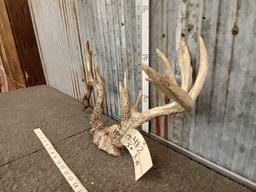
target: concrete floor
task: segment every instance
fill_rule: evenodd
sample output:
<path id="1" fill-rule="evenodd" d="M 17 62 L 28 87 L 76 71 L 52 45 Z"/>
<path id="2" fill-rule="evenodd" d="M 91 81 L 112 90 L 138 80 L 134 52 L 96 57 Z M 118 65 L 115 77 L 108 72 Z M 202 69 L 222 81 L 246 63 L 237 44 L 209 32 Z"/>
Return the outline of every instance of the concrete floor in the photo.
<path id="1" fill-rule="evenodd" d="M 37 137 L 33 132 L 34 128 L 39 127 L 42 129 L 67 164 L 88 190 L 90 192 L 102 191 L 106 192 L 111 191 L 131 191 L 142 192 L 147 191 L 190 192 L 227 192 L 249 192 L 250 190 L 227 178 L 187 158 L 156 142 L 146 138 L 153 159 L 154 167 L 144 176 L 139 181 L 135 182 L 132 160 L 127 151 L 119 158 L 110 156 L 103 152 L 98 150 L 96 146 L 92 144 L 92 137 L 89 133 L 89 119 L 91 110 L 82 113 L 82 105 L 71 98 L 62 94 L 51 88 L 44 86 L 39 86 L 2 94 L 0 94 L 0 192 L 8 192 L 12 191 L 25 192 L 35 191 L 40 192 L 60 191 L 61 192 L 72 191 L 66 181 L 50 158 Z M 103 117 L 106 124 L 110 124 L 114 122 L 107 117 Z"/>

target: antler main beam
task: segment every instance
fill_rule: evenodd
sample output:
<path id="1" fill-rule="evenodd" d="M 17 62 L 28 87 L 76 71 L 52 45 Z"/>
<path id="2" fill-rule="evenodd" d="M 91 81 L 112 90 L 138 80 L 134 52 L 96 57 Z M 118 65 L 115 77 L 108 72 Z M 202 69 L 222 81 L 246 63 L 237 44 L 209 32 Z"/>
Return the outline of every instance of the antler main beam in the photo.
<path id="1" fill-rule="evenodd" d="M 96 103 L 91 118 L 91 131 L 93 134 L 93 142 L 101 149 L 112 155 L 117 156 L 121 154 L 122 145 L 120 141 L 123 135 L 128 129 L 137 128 L 142 124 L 156 117 L 178 113 L 191 109 L 204 84 L 206 78 L 208 65 L 207 58 L 207 53 L 203 39 L 200 36 L 199 41 L 200 64 L 197 77 L 193 86 L 192 85 L 192 69 L 190 61 L 191 61 L 188 48 L 185 42 L 181 42 L 178 53 L 179 57 L 179 65 L 181 73 L 181 85 L 178 85 L 172 68 L 166 56 L 157 49 L 156 53 L 163 65 L 165 73 L 162 75 L 150 67 L 142 63 L 142 70 L 148 75 L 148 80 L 156 86 L 166 95 L 174 100 L 172 103 L 152 108 L 144 112 L 138 112 L 137 109 L 142 97 L 141 90 L 136 100 L 135 104 L 131 107 L 128 85 L 128 74 L 125 72 L 124 81 L 119 83 L 120 101 L 122 114 L 123 116 L 120 124 L 115 124 L 109 127 L 104 127 L 101 121 L 100 115 L 102 112 L 102 107 L 104 99 L 104 85 L 103 80 L 97 69 L 93 75 L 91 51 L 89 44 L 87 44 L 87 71 L 88 75 L 87 82 L 87 92 L 85 98 L 85 103 L 89 103 L 89 99 L 93 88 L 96 88 L 98 94 Z"/>

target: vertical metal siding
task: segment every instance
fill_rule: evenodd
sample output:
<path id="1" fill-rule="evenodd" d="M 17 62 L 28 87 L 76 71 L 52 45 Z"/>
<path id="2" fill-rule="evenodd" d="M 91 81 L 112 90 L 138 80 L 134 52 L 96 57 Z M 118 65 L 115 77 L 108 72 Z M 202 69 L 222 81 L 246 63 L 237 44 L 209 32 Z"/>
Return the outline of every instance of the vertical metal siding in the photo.
<path id="1" fill-rule="evenodd" d="M 255 65 L 256 57 L 256 1 L 236 1 L 220 0 L 213 1 L 189 0 L 184 1 L 172 0 L 151 0 L 150 21 L 150 65 L 159 71 L 163 71 L 155 53 L 155 48 L 159 48 L 166 54 L 175 70 L 176 76 L 179 82 L 180 76 L 176 53 L 180 40 L 185 39 L 190 49 L 195 78 L 198 67 L 198 35 L 202 35 L 205 41 L 209 58 L 209 67 L 208 76 L 204 87 L 197 101 L 193 111 L 186 114 L 177 115 L 170 117 L 161 117 L 151 121 L 151 132 L 161 136 L 179 145 L 251 180 L 256 182 L 256 103 L 254 99 L 256 95 L 256 69 Z M 84 54 L 85 50 L 84 44 L 88 39 L 92 45 L 94 63 L 98 64 L 104 76 L 106 89 L 106 96 L 105 113 L 114 117 L 120 117 L 118 82 L 122 79 L 125 70 L 129 71 L 129 83 L 133 102 L 141 86 L 140 52 L 141 42 L 137 40 L 140 19 L 136 18 L 137 6 L 140 2 L 135 0 L 48 0 L 40 1 L 30 0 L 31 13 L 34 19 L 34 24 L 44 69 L 48 84 L 81 101 L 84 91 L 84 66 L 86 59 Z M 156 106 L 169 102 L 157 88 L 150 86 L 150 107 Z"/>
<path id="2" fill-rule="evenodd" d="M 181 39 L 185 39 L 188 44 L 192 58 L 192 63 L 194 71 L 194 78 L 198 67 L 198 35 L 201 34 L 205 41 L 209 57 L 209 67 L 208 76 L 204 87 L 196 103 L 195 110 L 187 114 L 180 115 L 168 118 L 168 130 L 167 132 L 164 118 L 159 118 L 152 121 L 152 132 L 163 137 L 167 137 L 171 141 L 224 167 L 256 182 L 256 115 L 256 103 L 254 100 L 256 93 L 256 73 L 255 60 L 256 54 L 255 50 L 256 20 L 256 2 L 252 1 L 210 1 L 190 0 L 184 1 L 166 0 L 160 1 L 152 0 L 151 21 L 151 66 L 156 69 L 159 69 L 159 64 L 155 54 L 155 48 L 159 47 L 167 55 L 175 69 L 176 76 L 179 80 L 179 73 L 176 54 L 178 44 Z M 151 107 L 161 104 L 163 102 L 160 98 L 161 93 L 152 87 L 150 97 Z"/>
<path id="3" fill-rule="evenodd" d="M 136 16 L 135 1 L 120 0 L 122 1 L 104 0 L 87 1 L 79 0 L 59 0 L 53 1 L 49 0 L 39 1 L 30 0 L 29 2 L 32 16 L 34 20 L 34 24 L 37 34 L 37 40 L 40 48 L 42 61 L 43 63 L 48 85 L 49 85 L 73 97 L 78 100 L 82 99 L 85 89 L 84 79 L 86 78 L 84 67 L 86 61 L 85 54 L 85 42 L 89 39 L 93 52 L 93 62 L 99 66 L 105 80 L 106 96 L 106 100 L 104 108 L 105 113 L 117 118 L 120 117 L 118 82 L 122 80 L 124 71 L 128 71 L 130 80 L 129 84 L 131 92 L 131 101 L 135 101 L 136 94 L 140 91 L 141 73 L 139 60 L 136 56 L 140 50 L 138 48 L 141 43 L 137 41 L 136 34 Z"/>

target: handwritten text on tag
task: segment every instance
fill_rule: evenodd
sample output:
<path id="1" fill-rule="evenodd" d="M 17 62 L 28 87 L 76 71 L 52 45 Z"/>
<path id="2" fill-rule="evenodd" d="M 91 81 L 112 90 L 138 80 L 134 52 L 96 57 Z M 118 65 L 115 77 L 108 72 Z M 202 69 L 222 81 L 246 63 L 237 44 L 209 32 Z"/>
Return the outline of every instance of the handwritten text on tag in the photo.
<path id="1" fill-rule="evenodd" d="M 153 165 L 150 153 L 147 145 L 146 142 L 140 132 L 135 129 L 129 129 L 125 134 L 121 140 L 121 142 L 129 151 L 133 159 L 134 166 L 135 170 L 135 179 L 136 181 L 146 173 Z"/>

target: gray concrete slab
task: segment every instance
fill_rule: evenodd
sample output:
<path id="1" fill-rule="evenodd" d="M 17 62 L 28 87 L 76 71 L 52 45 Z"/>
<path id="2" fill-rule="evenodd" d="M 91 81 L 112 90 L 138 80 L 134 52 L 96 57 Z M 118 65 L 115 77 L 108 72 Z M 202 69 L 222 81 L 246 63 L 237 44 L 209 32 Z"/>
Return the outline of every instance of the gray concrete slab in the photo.
<path id="1" fill-rule="evenodd" d="M 89 117 L 91 110 L 83 112 L 81 104 L 51 88 L 44 86 L 40 86 L 16 91 L 6 94 L 0 94 L 0 165 L 0 192 L 15 191 L 23 192 L 36 191 L 41 192 L 52 191 L 60 191 L 64 192 L 72 190 L 50 158 L 38 139 L 33 132 L 33 128 L 37 127 L 41 127 L 44 132 L 54 145 L 59 153 L 80 180 L 90 192 L 101 191 L 166 191 L 170 192 L 175 191 L 185 192 L 194 191 L 199 192 L 203 191 L 222 192 L 228 191 L 247 192 L 250 190 L 185 157 L 154 141 L 146 139 L 152 155 L 154 166 L 146 175 L 137 182 L 134 181 L 134 174 L 132 160 L 126 151 L 121 157 L 113 157 L 103 152 L 98 150 L 96 146 L 92 144 L 92 137 L 89 132 Z M 109 124 L 114 122 L 110 119 L 104 116 L 104 121 Z"/>
<path id="2" fill-rule="evenodd" d="M 83 112 L 83 106 L 70 97 L 63 94 L 52 88 L 45 86 L 35 86 L 35 87 L 18 90 L 7 93 L 1 93 L 0 98 L 0 166 L 37 150 L 42 147 L 37 141 L 32 130 L 37 127 L 40 127 L 49 133 L 49 137 L 52 141 L 57 142 L 70 136 L 78 133 L 89 128 L 89 120 L 90 110 Z M 107 117 L 103 116 L 106 123 L 111 123 Z"/>

